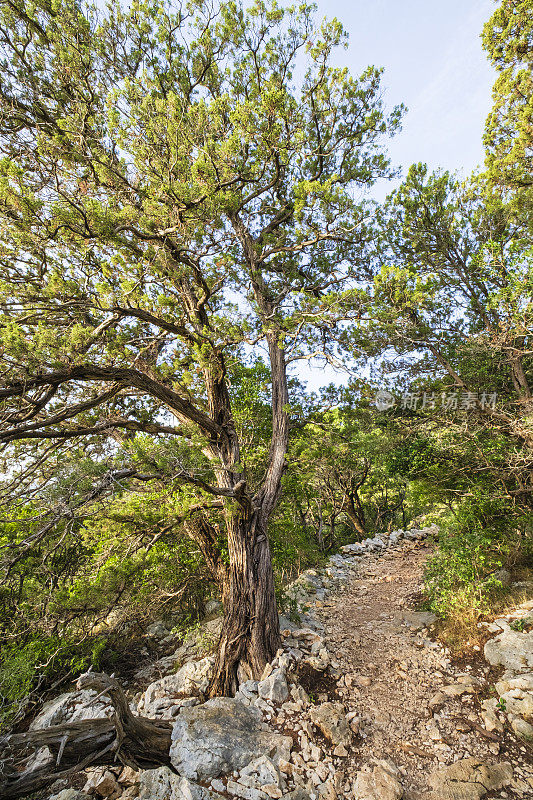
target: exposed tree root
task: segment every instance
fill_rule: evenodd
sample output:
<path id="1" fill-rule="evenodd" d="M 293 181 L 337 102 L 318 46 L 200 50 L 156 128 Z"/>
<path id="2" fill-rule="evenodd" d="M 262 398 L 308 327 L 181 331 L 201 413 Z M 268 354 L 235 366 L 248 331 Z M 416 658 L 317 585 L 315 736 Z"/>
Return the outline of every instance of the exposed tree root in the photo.
<path id="1" fill-rule="evenodd" d="M 77 689 L 91 688 L 109 696 L 115 710 L 113 718 L 86 720 L 7 736 L 0 740 L 0 795 L 3 800 L 13 800 L 45 788 L 56 780 L 91 766 L 112 764 L 118 762 L 136 769 L 148 769 L 170 764 L 171 723 L 134 716 L 131 711 L 122 688 L 114 678 L 102 673 L 86 673 L 78 678 Z"/>

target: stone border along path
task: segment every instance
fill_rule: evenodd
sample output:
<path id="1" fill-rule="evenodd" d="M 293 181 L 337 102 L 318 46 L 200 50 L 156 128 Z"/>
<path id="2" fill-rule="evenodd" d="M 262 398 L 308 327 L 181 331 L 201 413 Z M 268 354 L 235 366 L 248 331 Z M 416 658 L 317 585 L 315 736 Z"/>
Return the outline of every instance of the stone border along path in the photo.
<path id="1" fill-rule="evenodd" d="M 286 591 L 302 615 L 298 625 L 281 616 L 283 648 L 266 668 L 261 681 L 243 681 L 236 697 L 203 701 L 213 660 L 211 656 L 185 663 L 178 671 L 153 682 L 136 700 L 139 711 L 148 716 L 175 719 L 171 759 L 179 775 L 164 767 L 139 773 L 118 767 L 87 769 L 84 791 L 68 788 L 54 795 L 52 800 L 87 800 L 89 794 L 101 797 L 146 800 L 279 800 L 479 800 L 483 798 L 533 798 L 532 746 L 516 736 L 529 735 L 527 717 L 533 717 L 533 631 L 528 631 L 530 603 L 488 627 L 496 636 L 484 645 L 487 661 L 459 668 L 453 664 L 446 649 L 428 637 L 436 615 L 412 609 L 421 588 L 423 566 L 431 550 L 424 540 L 436 530 L 432 528 L 381 535 L 344 548 L 342 554 L 332 556 L 324 570 L 307 570 Z M 55 718 L 63 706 L 72 717 L 81 702 L 71 693 L 53 701 Z M 502 701 L 491 691 L 495 666 L 498 671 L 496 687 Z M 83 714 L 90 713 L 90 700 L 83 698 Z M 36 727 L 49 725 L 43 714 Z"/>

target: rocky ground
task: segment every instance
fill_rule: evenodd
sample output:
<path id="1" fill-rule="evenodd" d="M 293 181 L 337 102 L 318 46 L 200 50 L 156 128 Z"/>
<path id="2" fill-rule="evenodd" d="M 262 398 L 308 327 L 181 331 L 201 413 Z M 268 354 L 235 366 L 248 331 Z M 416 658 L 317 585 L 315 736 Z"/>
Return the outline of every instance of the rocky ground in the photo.
<path id="1" fill-rule="evenodd" d="M 362 561 L 355 575 L 335 597 L 322 604 L 317 614 L 324 623 L 327 647 L 339 663 L 341 694 L 348 710 L 356 713 L 359 721 L 359 735 L 354 741 L 344 769 L 351 776 L 372 765 L 377 757 L 384 757 L 398 768 L 405 800 L 423 800 L 432 784 L 439 788 L 438 777 L 428 782 L 430 774 L 447 778 L 446 768 L 468 759 L 488 765 L 504 762 L 510 765 L 504 773 L 514 777 L 495 796 L 533 798 L 532 745 L 518 738 L 512 729 L 513 722 L 518 733 L 533 734 L 527 723 L 498 710 L 513 708 L 531 714 L 533 696 L 523 691 L 521 700 L 513 689 L 520 685 L 533 690 L 532 676 L 523 671 L 532 665 L 525 658 L 520 662 L 518 640 L 525 635 L 508 628 L 508 654 L 522 675 L 506 682 L 495 681 L 505 704 L 492 689 L 497 672 L 482 656 L 469 664 L 454 664 L 446 650 L 429 637 L 435 619 L 433 615 L 412 610 L 421 588 L 422 570 L 430 549 L 426 545 L 406 544 L 381 556 L 370 556 Z M 481 796 L 475 786 L 469 794 L 467 786 L 460 798 Z M 527 618 L 528 608 L 522 608 L 515 618 Z M 496 640 L 485 648 L 492 655 Z M 504 659 L 501 643 L 498 658 Z"/>
<path id="2" fill-rule="evenodd" d="M 131 708 L 138 714 L 173 721 L 171 757 L 173 767 L 137 772 L 128 767 L 95 768 L 53 787 L 49 800 L 87 800 L 91 797 L 147 800 L 221 800 L 225 798 L 271 800 L 479 800 L 483 798 L 533 798 L 533 629 L 532 601 L 487 625 L 485 652 L 468 663 L 457 664 L 434 637 L 435 615 L 417 611 L 424 562 L 429 554 L 428 529 L 376 537 L 346 548 L 342 554 L 333 556 L 324 571 L 308 570 L 288 589 L 289 605 L 300 615 L 298 619 L 281 618 L 284 645 L 259 681 L 244 680 L 236 697 L 204 701 L 213 659 L 207 652 L 217 636 L 221 619 L 214 618 L 170 654 L 138 671 L 137 680 L 142 690 L 130 688 Z M 32 724 L 33 729 L 61 722 L 110 714 L 106 700 L 87 691 L 64 695 L 49 704 Z M 149 632 L 168 648 L 173 636 L 159 623 Z"/>

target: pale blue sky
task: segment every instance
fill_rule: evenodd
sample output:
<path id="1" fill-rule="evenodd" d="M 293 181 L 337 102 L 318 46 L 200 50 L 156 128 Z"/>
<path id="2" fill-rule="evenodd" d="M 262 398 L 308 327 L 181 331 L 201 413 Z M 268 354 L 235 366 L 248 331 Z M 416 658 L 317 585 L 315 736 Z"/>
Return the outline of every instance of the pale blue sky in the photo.
<path id="1" fill-rule="evenodd" d="M 358 74 L 369 64 L 385 67 L 383 85 L 386 90 L 385 98 L 390 106 L 401 102 L 408 106 L 402 132 L 389 142 L 389 151 L 394 163 L 406 167 L 417 161 L 425 161 L 431 166 L 468 172 L 483 161 L 482 137 L 485 118 L 490 107 L 494 73 L 481 46 L 480 35 L 484 22 L 488 20 L 496 7 L 494 0 L 351 0 L 318 0 L 319 16 L 338 17 L 350 35 L 350 48 L 339 56 L 353 74 Z"/>

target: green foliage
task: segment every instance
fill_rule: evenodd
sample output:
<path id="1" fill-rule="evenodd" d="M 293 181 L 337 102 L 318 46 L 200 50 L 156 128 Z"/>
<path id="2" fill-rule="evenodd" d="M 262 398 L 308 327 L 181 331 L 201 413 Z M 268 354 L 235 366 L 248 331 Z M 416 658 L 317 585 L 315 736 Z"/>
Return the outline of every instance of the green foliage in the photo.
<path id="1" fill-rule="evenodd" d="M 171 524 L 173 517 L 183 511 L 174 493 L 123 494 L 100 509 L 91 508 L 82 525 L 58 525 L 55 535 L 19 559 L 1 586 L 0 628 L 2 639 L 0 654 L 0 690 L 2 713 L 6 718 L 16 711 L 21 700 L 32 691 L 45 691 L 57 678 L 76 675 L 91 665 L 97 668 L 103 663 L 113 670 L 113 656 L 132 646 L 132 632 L 155 616 L 167 616 L 185 626 L 198 619 L 213 585 L 200 552 L 188 538 Z M 8 522 L 0 526 L 0 546 L 5 547 L 13 538 L 26 536 L 29 530 Z M 35 518 L 35 508 L 28 507 L 15 513 L 19 520 Z"/>
<path id="2" fill-rule="evenodd" d="M 493 90 L 493 106 L 486 122 L 485 143 L 490 177 L 496 184 L 518 190 L 518 199 L 522 207 L 527 197 L 531 203 L 531 189 L 533 181 L 533 4 L 530 0 L 503 0 L 483 29 L 483 44 L 493 65 L 499 71 Z"/>
<path id="3" fill-rule="evenodd" d="M 299 524 L 314 541 L 320 551 L 327 552 L 343 544 L 363 538 L 368 534 L 404 524 L 411 511 L 405 502 L 407 486 L 404 476 L 393 467 L 393 456 L 399 444 L 398 430 L 395 425 L 383 420 L 378 421 L 358 387 L 352 385 L 341 390 L 327 389 L 327 403 L 334 403 L 335 407 L 327 411 L 312 409 L 310 422 L 302 429 L 294 432 L 288 457 L 288 469 L 284 479 L 284 494 L 291 496 L 287 506 L 293 518 L 293 524 Z"/>
<path id="4" fill-rule="evenodd" d="M 292 622 L 299 625 L 301 622 L 301 614 L 302 610 L 299 605 L 297 598 L 286 592 L 283 586 L 278 585 L 276 589 L 276 600 L 279 613 L 284 615 Z"/>
<path id="5" fill-rule="evenodd" d="M 10 721 L 12 717 L 23 709 L 28 698 L 32 693 L 50 684 L 58 676 L 76 676 L 90 667 L 99 669 L 105 652 L 107 665 L 110 664 L 110 655 L 106 638 L 102 636 L 90 637 L 81 642 L 74 637 L 53 635 L 35 634 L 24 643 L 16 642 L 2 646 L 0 657 L 0 726 Z"/>
<path id="6" fill-rule="evenodd" d="M 104 9 L 59 1 L 2 5 L 0 23 L 10 34 L 2 43 L 0 199 L 0 347 L 5 475 L 1 488 L 0 561 L 0 692 L 4 719 L 12 719 L 28 695 L 87 668 L 113 662 L 137 625 L 161 615 L 190 636 L 232 555 L 225 527 L 263 499 L 272 469 L 278 470 L 267 515 L 278 606 L 293 619 L 298 611 L 283 587 L 299 573 L 346 542 L 418 519 L 437 519 L 442 529 L 437 552 L 426 571 L 430 607 L 450 618 L 484 613 L 501 588 L 493 573 L 519 549 L 529 551 L 532 516 L 533 250 L 531 238 L 531 0 L 504 0 L 484 30 L 484 44 L 499 74 L 485 137 L 489 173 L 462 181 L 417 163 L 379 210 L 356 198 L 355 189 L 392 174 L 380 138 L 400 127 L 401 107 L 386 115 L 380 98 L 380 70 L 368 67 L 358 79 L 333 64 L 347 37 L 337 19 L 317 24 L 312 6 L 282 7 L 273 2 L 222 3 L 216 16 L 206 2 L 191 3 L 186 14 L 169 3 L 111 3 Z M 335 363 L 347 359 L 366 376 L 314 396 L 287 374 L 287 364 L 316 357 Z M 435 396 L 467 393 L 477 400 L 465 408 L 433 404 L 377 412 L 370 401 L 377 386 Z M 193 534 L 198 519 L 210 533 L 204 540 Z M 496 392 L 495 407 L 481 405 L 479 397 Z"/>
<path id="7" fill-rule="evenodd" d="M 2 442 L 9 476 L 0 488 L 0 499 L 8 507 L 34 503 L 34 520 L 21 520 L 2 564 L 14 620 L 5 619 L 8 633 L 74 629 L 78 635 L 144 607 L 176 602 L 182 615 L 194 617 L 214 579 L 222 585 L 228 563 L 244 573 L 236 584 L 250 599 L 250 569 L 242 567 L 242 544 L 259 551 L 279 497 L 291 423 L 303 416 L 302 389 L 287 377 L 289 363 L 337 351 L 351 309 L 346 307 L 368 237 L 368 203 L 359 192 L 393 173 L 383 148 L 383 138 L 399 129 L 402 107 L 386 112 L 380 91 L 381 71 L 370 66 L 357 78 L 335 63 L 347 36 L 338 20 L 317 22 L 314 5 L 280 6 L 275 0 L 219 3 L 215 14 L 210 2 L 110 2 L 101 8 L 83 0 L 37 0 L 0 6 L 2 85 L 0 93 L 0 307 L 6 319 L 0 328 Z M 295 566 L 301 541 L 283 521 L 273 536 L 274 559 Z"/>
<path id="8" fill-rule="evenodd" d="M 459 526 L 455 526 L 441 532 L 439 539 L 439 551 L 427 567 L 425 581 L 431 608 L 442 615 L 452 618 L 467 613 L 483 613 L 489 610 L 491 597 L 501 585 L 496 579 L 492 579 L 490 573 L 496 571 L 504 562 L 510 547 L 509 540 L 499 532 L 488 530 L 480 524 L 476 526 Z"/>
<path id="9" fill-rule="evenodd" d="M 376 232 L 371 286 L 367 289 L 366 321 L 350 331 L 353 349 L 377 357 L 373 378 L 396 393 L 429 398 L 428 404 L 398 405 L 387 413 L 402 433 L 388 460 L 389 469 L 409 480 L 408 501 L 423 508 L 433 504 L 442 528 L 437 555 L 429 565 L 426 580 L 431 607 L 452 619 L 487 612 L 500 587 L 492 575 L 517 550 L 528 551 L 533 500 L 529 473 L 533 448 L 533 365 L 531 333 L 533 321 L 533 256 L 529 189 L 531 182 L 531 38 L 533 17 L 531 1 L 503 1 L 484 30 L 484 44 L 500 74 L 494 89 L 494 105 L 485 134 L 489 172 L 461 181 L 448 173 L 430 173 L 425 164 L 412 165 L 404 182 L 384 203 Z M 492 394 L 497 399 L 490 405 L 485 399 Z"/>

